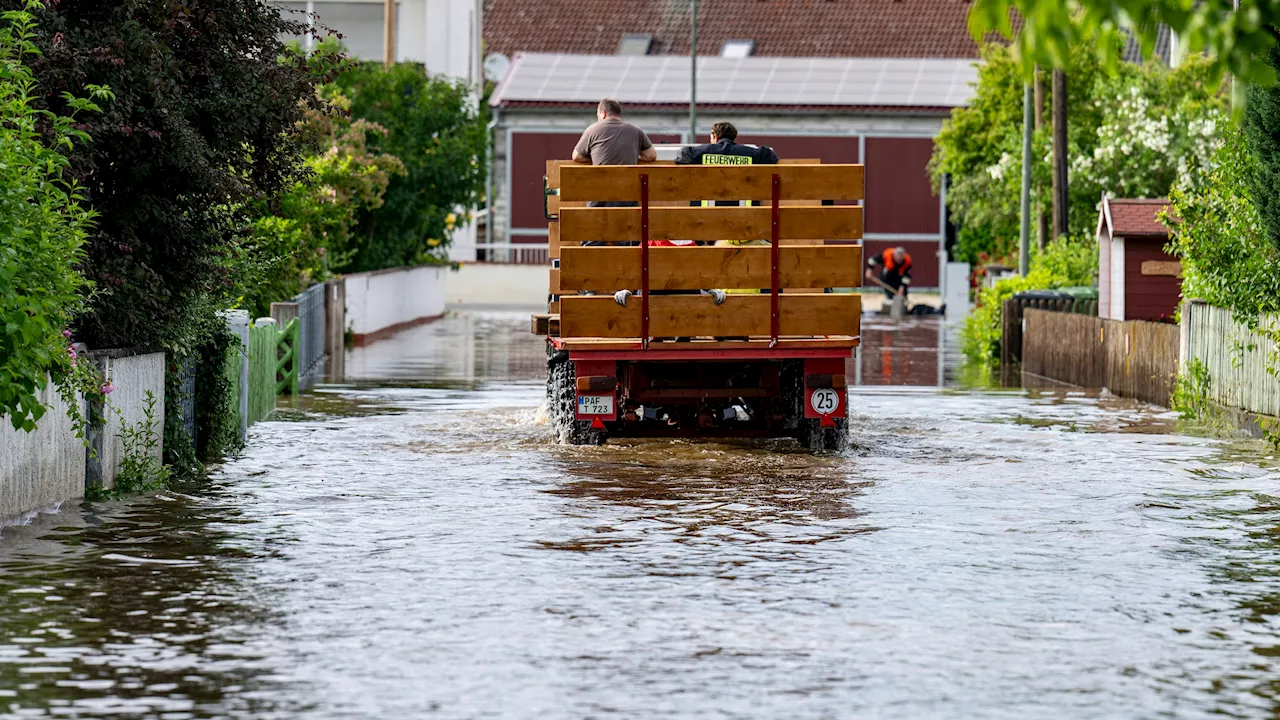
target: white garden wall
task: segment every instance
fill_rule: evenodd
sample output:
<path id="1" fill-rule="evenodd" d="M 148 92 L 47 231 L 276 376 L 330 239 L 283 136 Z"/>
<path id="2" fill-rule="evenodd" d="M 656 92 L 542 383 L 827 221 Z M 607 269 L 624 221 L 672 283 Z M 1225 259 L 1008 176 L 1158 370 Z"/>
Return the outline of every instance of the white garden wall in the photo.
<path id="1" fill-rule="evenodd" d="M 445 274 L 450 270 L 441 266 L 423 266 L 412 268 L 398 268 L 346 275 L 344 279 L 345 289 L 346 329 L 353 334 L 355 343 L 368 342 L 442 316 L 445 309 Z"/>

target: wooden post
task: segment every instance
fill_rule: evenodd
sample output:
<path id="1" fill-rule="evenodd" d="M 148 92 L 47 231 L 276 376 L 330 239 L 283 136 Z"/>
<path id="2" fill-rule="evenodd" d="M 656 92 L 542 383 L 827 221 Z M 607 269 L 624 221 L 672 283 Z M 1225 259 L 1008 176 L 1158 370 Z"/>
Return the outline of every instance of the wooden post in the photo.
<path id="1" fill-rule="evenodd" d="M 330 381 L 340 381 L 344 378 L 345 364 L 345 283 L 342 278 L 326 281 L 325 300 L 325 337 L 326 375 Z"/>
<path id="2" fill-rule="evenodd" d="M 282 329 L 286 326 L 289 321 L 298 317 L 298 304 L 294 302 L 273 302 L 270 306 L 271 317 L 277 322 L 277 326 Z"/>
<path id="3" fill-rule="evenodd" d="M 1038 66 L 1035 71 L 1035 77 L 1033 86 L 1034 92 L 1034 113 L 1035 117 L 1034 128 L 1039 131 L 1044 125 L 1045 105 L 1045 84 L 1041 70 Z M 1047 244 L 1050 232 L 1050 216 L 1042 202 L 1037 202 L 1037 245 L 1039 249 L 1043 250 Z"/>
<path id="4" fill-rule="evenodd" d="M 1054 69 L 1052 78 L 1053 181 L 1052 185 L 1053 201 L 1053 240 L 1069 233 L 1067 151 L 1067 78 L 1061 69 Z"/>
<path id="5" fill-rule="evenodd" d="M 397 20 L 396 15 L 397 7 L 396 0 L 384 0 L 384 67 L 389 69 L 396 63 L 396 40 Z"/>

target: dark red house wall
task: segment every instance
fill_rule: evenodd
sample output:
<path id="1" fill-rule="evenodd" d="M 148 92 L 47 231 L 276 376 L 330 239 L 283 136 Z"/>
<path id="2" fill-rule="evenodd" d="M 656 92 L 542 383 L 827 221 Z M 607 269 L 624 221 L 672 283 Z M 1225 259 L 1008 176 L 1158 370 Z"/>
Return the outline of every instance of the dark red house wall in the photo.
<path id="1" fill-rule="evenodd" d="M 885 138 L 867 137 L 866 142 L 866 180 L 864 232 L 875 234 L 939 234 L 940 212 L 939 198 L 934 195 L 927 171 L 927 166 L 932 153 L 933 141 L 929 138 Z"/>
<path id="2" fill-rule="evenodd" d="M 511 228 L 547 230 L 547 223 L 543 211 L 542 181 L 546 171 L 546 161 L 552 159 L 570 159 L 575 144 L 582 133 L 576 132 L 514 132 L 511 137 L 510 155 L 511 179 L 510 197 L 511 207 Z M 679 143 L 679 135 L 650 134 L 650 140 L 655 143 Z M 525 240 L 544 242 L 544 238 L 513 236 L 511 242 Z"/>
<path id="3" fill-rule="evenodd" d="M 1125 238 L 1125 319 L 1157 321 L 1173 317 L 1180 300 L 1180 279 L 1172 276 L 1162 275 L 1142 275 L 1141 266 L 1144 261 L 1176 261 L 1177 259 L 1162 250 L 1167 239 Z"/>

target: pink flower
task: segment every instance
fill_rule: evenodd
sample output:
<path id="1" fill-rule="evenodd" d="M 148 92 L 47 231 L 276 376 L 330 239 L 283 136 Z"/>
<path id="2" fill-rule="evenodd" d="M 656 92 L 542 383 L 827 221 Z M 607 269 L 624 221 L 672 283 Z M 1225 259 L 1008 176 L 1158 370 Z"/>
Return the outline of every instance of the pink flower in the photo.
<path id="1" fill-rule="evenodd" d="M 101 386 L 101 391 L 103 395 L 108 395 L 112 393 L 115 389 L 113 385 L 109 382 Z"/>
<path id="2" fill-rule="evenodd" d="M 69 347 L 68 350 L 69 356 L 73 359 L 77 358 L 77 353 L 74 347 Z"/>
<path id="3" fill-rule="evenodd" d="M 62 330 L 62 336 L 63 334 L 64 338 L 70 339 L 72 333 L 68 330 L 64 330 L 63 332 Z"/>

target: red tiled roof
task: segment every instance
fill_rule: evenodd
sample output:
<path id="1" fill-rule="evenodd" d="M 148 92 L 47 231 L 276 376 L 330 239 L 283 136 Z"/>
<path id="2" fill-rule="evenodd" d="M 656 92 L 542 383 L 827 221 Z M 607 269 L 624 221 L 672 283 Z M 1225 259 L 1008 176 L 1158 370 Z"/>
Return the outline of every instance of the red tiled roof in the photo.
<path id="1" fill-rule="evenodd" d="M 1112 235 L 1122 237 L 1149 236 L 1166 236 L 1169 230 L 1158 219 L 1159 212 L 1168 207 L 1170 202 L 1166 199 L 1120 199 L 1108 198 L 1106 211 Z"/>
<path id="2" fill-rule="evenodd" d="M 756 56 L 918 58 L 976 58 L 979 52 L 967 29 L 968 0 L 700 0 L 698 13 L 699 55 L 718 55 L 725 40 L 754 39 Z M 688 55 L 690 47 L 690 0 L 485 0 L 484 37 L 486 53 L 500 52 L 510 57 L 519 51 L 553 53 L 614 54 L 624 33 L 652 33 L 651 54 Z"/>

